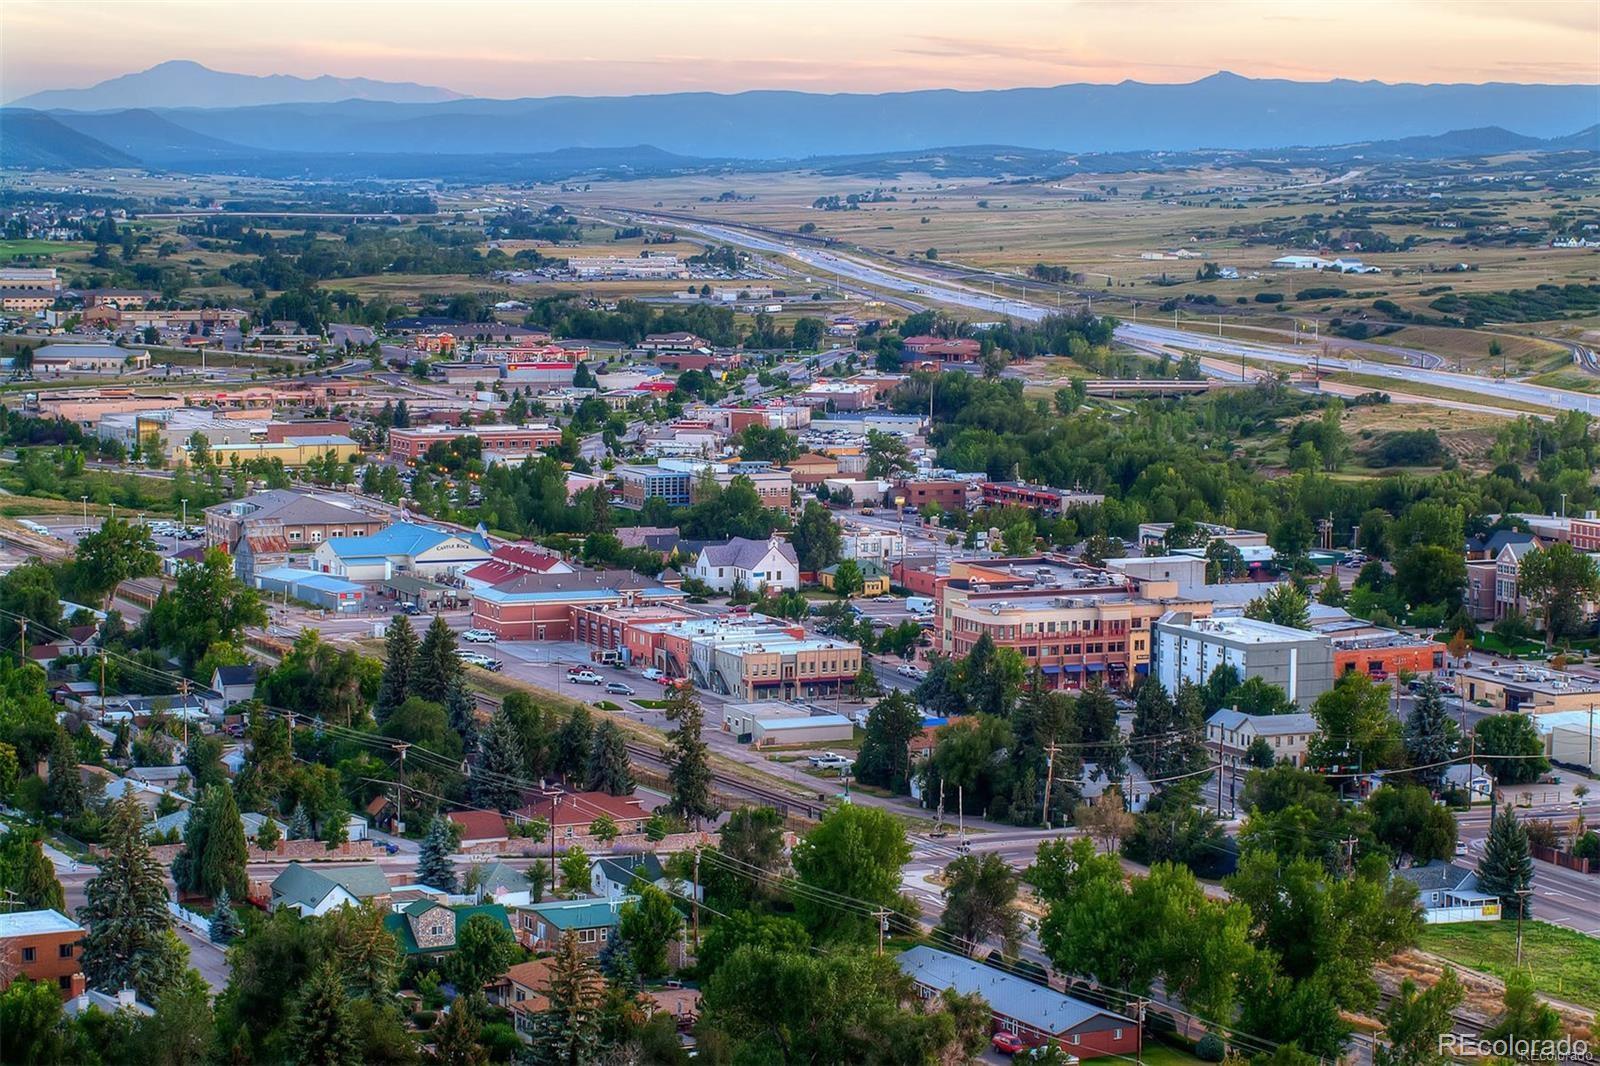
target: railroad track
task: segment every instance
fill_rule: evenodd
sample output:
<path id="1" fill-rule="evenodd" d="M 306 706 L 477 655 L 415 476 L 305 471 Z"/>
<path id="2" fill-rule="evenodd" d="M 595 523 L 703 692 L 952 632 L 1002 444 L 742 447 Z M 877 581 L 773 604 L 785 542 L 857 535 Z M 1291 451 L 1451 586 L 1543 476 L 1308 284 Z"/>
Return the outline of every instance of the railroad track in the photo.
<path id="1" fill-rule="evenodd" d="M 712 768 L 712 777 L 715 789 L 729 799 L 745 799 L 776 810 L 781 814 L 815 820 L 820 818 L 827 805 L 822 800 L 809 800 L 792 794 L 754 784 L 730 773 Z M 641 742 L 627 741 L 626 748 L 632 762 L 644 768 L 663 773 L 671 768 L 662 750 Z M 500 700 L 477 691 L 474 695 L 480 708 L 492 714 L 500 708 Z"/>

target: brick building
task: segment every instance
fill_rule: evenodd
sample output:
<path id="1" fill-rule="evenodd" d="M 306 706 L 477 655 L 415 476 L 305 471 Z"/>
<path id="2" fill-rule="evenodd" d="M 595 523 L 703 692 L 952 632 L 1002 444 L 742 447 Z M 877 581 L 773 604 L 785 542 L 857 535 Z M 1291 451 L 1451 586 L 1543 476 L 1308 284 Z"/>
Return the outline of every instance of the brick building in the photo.
<path id="1" fill-rule="evenodd" d="M 86 932 L 82 926 L 52 909 L 0 913 L 0 989 L 7 987 L 11 980 L 19 977 L 54 985 L 66 1000 L 84 993 L 85 979 L 80 962 L 80 943 Z"/>

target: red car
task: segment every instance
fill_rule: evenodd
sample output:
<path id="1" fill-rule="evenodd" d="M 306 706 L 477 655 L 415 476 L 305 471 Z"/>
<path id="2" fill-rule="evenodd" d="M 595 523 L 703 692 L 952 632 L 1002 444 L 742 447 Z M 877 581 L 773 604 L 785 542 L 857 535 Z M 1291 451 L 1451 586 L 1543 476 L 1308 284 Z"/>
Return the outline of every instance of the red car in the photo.
<path id="1" fill-rule="evenodd" d="M 993 1047 L 998 1051 L 1004 1054 L 1014 1055 L 1024 1050 L 1027 1046 L 1017 1034 L 1001 1031 L 994 1034 L 991 1041 Z"/>

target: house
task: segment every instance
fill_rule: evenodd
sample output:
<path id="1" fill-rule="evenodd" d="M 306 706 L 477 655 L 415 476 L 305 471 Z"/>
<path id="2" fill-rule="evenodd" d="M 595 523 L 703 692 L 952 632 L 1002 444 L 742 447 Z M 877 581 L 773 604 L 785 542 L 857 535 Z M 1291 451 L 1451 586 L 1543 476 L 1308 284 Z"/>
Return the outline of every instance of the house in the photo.
<path id="1" fill-rule="evenodd" d="M 236 666 L 220 666 L 215 669 L 210 684 L 210 689 L 221 697 L 220 703 L 223 709 L 253 698 L 256 684 L 256 670 L 253 664 Z"/>
<path id="2" fill-rule="evenodd" d="M 191 801 L 189 797 L 163 787 L 146 783 L 130 777 L 119 777 L 105 784 L 103 796 L 108 801 L 115 801 L 130 793 L 146 811 L 148 815 L 153 816 L 164 797 L 182 806 L 188 806 Z"/>
<path id="3" fill-rule="evenodd" d="M 552 959 L 538 959 L 512 965 L 505 973 L 484 987 L 490 1004 L 504 1008 L 511 1014 L 514 1028 L 523 1041 L 531 1041 L 534 1017 L 548 1010 L 551 1005 L 547 996 Z"/>
<path id="4" fill-rule="evenodd" d="M 505 908 L 497 903 L 452 907 L 430 898 L 419 898 L 386 915 L 383 924 L 399 943 L 403 954 L 409 956 L 423 955 L 432 956 L 447 954 L 456 950 L 458 931 L 473 917 L 484 916 L 510 930 L 511 925 Z"/>
<path id="5" fill-rule="evenodd" d="M 1424 865 L 1398 868 L 1393 874 L 1416 885 L 1424 923 L 1435 924 L 1499 920 L 1501 913 L 1501 901 L 1499 897 L 1480 891 L 1476 872 L 1465 867 L 1442 860 L 1435 860 Z"/>
<path id="6" fill-rule="evenodd" d="M 601 815 L 609 816 L 616 824 L 622 836 L 642 833 L 649 816 L 637 798 L 612 796 L 602 791 L 555 793 L 543 796 L 513 813 L 521 821 L 542 821 L 549 825 L 556 838 L 569 841 L 588 836 L 590 826 Z"/>
<path id="7" fill-rule="evenodd" d="M 494 811 L 466 810 L 448 812 L 447 819 L 460 828 L 459 844 L 461 848 L 494 844 L 503 844 L 509 840 L 505 819 Z"/>
<path id="8" fill-rule="evenodd" d="M 339 906 L 354 905 L 369 899 L 386 902 L 391 893 L 390 883 L 376 862 L 339 866 L 291 864 L 273 881 L 271 888 L 271 907 L 292 906 L 304 916 L 320 916 Z"/>
<path id="9" fill-rule="evenodd" d="M 397 832 L 396 824 L 399 812 L 396 803 L 387 795 L 381 793 L 369 800 L 363 809 L 370 825 L 375 829 L 386 832 Z"/>
<path id="10" fill-rule="evenodd" d="M 1126 809 L 1134 813 L 1143 813 L 1155 791 L 1145 771 L 1130 759 L 1125 775 L 1114 780 L 1108 778 L 1096 762 L 1090 761 L 1083 763 L 1079 783 L 1079 793 L 1084 802 L 1091 806 L 1101 803 L 1106 794 L 1114 788 L 1121 794 Z"/>
<path id="11" fill-rule="evenodd" d="M 1030 1047 L 1054 1042 L 1078 1059 L 1105 1056 L 1130 1057 L 1138 1055 L 1142 1046 L 1140 1027 L 1133 1019 L 963 956 L 920 945 L 899 955 L 900 968 L 911 978 L 921 999 L 934 999 L 946 991 L 980 996 L 991 1007 L 993 1031 L 1016 1034 Z"/>
<path id="12" fill-rule="evenodd" d="M 890 577 L 880 564 L 869 561 L 862 561 L 857 564 L 862 580 L 862 586 L 858 594 L 863 597 L 871 598 L 888 594 L 890 590 Z M 840 564 L 833 564 L 823 569 L 819 575 L 820 583 L 824 589 L 832 591 L 835 587 Z"/>
<path id="13" fill-rule="evenodd" d="M 467 883 L 473 885 L 479 900 L 488 899 L 507 905 L 531 902 L 529 898 L 532 885 L 525 873 L 497 860 L 486 864 L 475 865 L 468 870 Z"/>
<path id="14" fill-rule="evenodd" d="M 316 548 L 313 558 L 317 570 L 353 581 L 387 580 L 396 573 L 409 573 L 428 578 L 443 576 L 471 568 L 489 560 L 492 552 L 484 534 L 440 530 L 408 522 L 397 522 L 374 534 L 358 536 L 329 538 Z"/>
<path id="15" fill-rule="evenodd" d="M 1486 768 L 1476 763 L 1464 764 L 1457 763 L 1446 768 L 1443 775 L 1443 781 L 1445 789 L 1456 789 L 1467 793 L 1470 800 L 1489 799 L 1492 794 L 1493 778 Z"/>
<path id="16" fill-rule="evenodd" d="M 144 766 L 134 766 L 127 769 L 125 777 L 147 784 L 159 786 L 168 789 L 186 788 L 192 776 L 188 766 L 180 765 Z"/>
<path id="17" fill-rule="evenodd" d="M 591 892 L 596 896 L 611 900 L 620 900 L 638 893 L 644 885 L 649 884 L 671 895 L 685 895 L 693 889 L 666 874 L 659 858 L 655 854 L 644 853 L 596 859 L 591 862 Z"/>
<path id="18" fill-rule="evenodd" d="M 152 1017 L 156 1011 L 152 1006 L 138 999 L 136 990 L 129 987 L 123 987 L 113 994 L 93 989 L 87 989 L 67 1001 L 63 1008 L 65 1015 L 75 1018 L 92 1008 L 106 1015 L 113 1015 L 125 1011 L 145 1017 Z"/>
<path id="19" fill-rule="evenodd" d="M 0 914 L 0 991 L 18 977 L 51 984 L 68 1000 L 81 994 L 85 991 L 85 978 L 80 965 L 80 943 L 87 932 L 82 926 L 52 908 Z"/>
<path id="20" fill-rule="evenodd" d="M 635 896 L 616 900 L 595 899 L 559 900 L 541 902 L 515 907 L 513 927 L 520 943 L 537 952 L 554 951 L 562 935 L 568 932 L 574 933 L 581 951 L 589 955 L 598 955 L 618 925 L 621 905 Z"/>
<path id="21" fill-rule="evenodd" d="M 165 836 L 170 833 L 175 832 L 181 836 L 185 830 L 191 813 L 189 809 L 183 809 L 158 818 L 145 827 L 146 837 Z M 255 812 L 242 812 L 241 818 L 244 834 L 248 840 L 254 840 L 268 821 L 272 822 L 280 840 L 288 838 L 289 826 L 280 820 Z"/>
<path id="22" fill-rule="evenodd" d="M 775 537 L 763 541 L 736 537 L 723 544 L 708 545 L 701 550 L 688 574 L 720 592 L 731 592 L 736 586 L 754 591 L 764 586 L 772 590 L 796 590 L 799 584 L 799 559 L 790 544 Z"/>
<path id="23" fill-rule="evenodd" d="M 1296 766 L 1305 766 L 1310 742 L 1320 732 L 1315 716 L 1309 713 L 1274 715 L 1246 714 L 1235 709 L 1223 708 L 1206 721 L 1206 741 L 1223 764 L 1235 767 L 1247 767 L 1249 749 L 1257 739 L 1262 739 L 1272 748 L 1275 761 Z"/>

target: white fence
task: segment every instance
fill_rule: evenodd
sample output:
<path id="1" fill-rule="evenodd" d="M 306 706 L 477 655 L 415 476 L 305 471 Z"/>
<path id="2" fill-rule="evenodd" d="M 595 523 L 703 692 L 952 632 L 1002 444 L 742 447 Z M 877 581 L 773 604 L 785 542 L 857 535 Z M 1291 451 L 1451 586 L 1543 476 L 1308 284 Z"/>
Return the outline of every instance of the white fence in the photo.
<path id="1" fill-rule="evenodd" d="M 1422 918 L 1426 924 L 1444 924 L 1483 921 L 1495 921 L 1500 919 L 1502 906 L 1498 902 L 1424 909 Z"/>
<path id="2" fill-rule="evenodd" d="M 169 911 L 179 923 L 202 937 L 209 937 L 210 923 L 207 917 L 184 907 L 175 901 L 168 899 L 166 906 Z"/>

